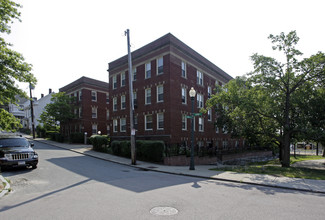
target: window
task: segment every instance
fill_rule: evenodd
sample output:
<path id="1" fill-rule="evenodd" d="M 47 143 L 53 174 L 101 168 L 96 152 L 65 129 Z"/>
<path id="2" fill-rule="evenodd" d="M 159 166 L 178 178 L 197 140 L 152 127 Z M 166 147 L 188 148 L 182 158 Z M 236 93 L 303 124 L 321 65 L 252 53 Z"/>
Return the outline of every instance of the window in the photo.
<path id="1" fill-rule="evenodd" d="M 82 107 L 79 107 L 79 118 L 82 118 Z"/>
<path id="2" fill-rule="evenodd" d="M 137 116 L 134 116 L 134 129 L 136 129 L 137 131 L 138 127 L 138 120 Z"/>
<path id="3" fill-rule="evenodd" d="M 211 98 L 212 93 L 212 89 L 209 85 L 208 87 L 208 98 Z"/>
<path id="4" fill-rule="evenodd" d="M 208 121 L 212 121 L 212 111 L 210 108 L 207 113 L 208 117 Z"/>
<path id="5" fill-rule="evenodd" d="M 112 86 L 113 84 L 113 89 L 116 89 L 117 87 L 117 76 L 115 76 L 117 75 L 113 76 L 113 81 Z"/>
<path id="6" fill-rule="evenodd" d="M 107 134 L 110 134 L 110 127 L 111 126 L 107 125 Z"/>
<path id="7" fill-rule="evenodd" d="M 223 149 L 227 149 L 228 147 L 228 142 L 229 141 L 225 140 L 221 143 L 223 143 Z"/>
<path id="8" fill-rule="evenodd" d="M 121 87 L 124 87 L 126 82 L 126 74 L 125 73 L 121 73 Z"/>
<path id="9" fill-rule="evenodd" d="M 133 68 L 133 73 L 132 77 L 133 75 L 132 80 L 135 81 L 136 81 L 137 75 L 137 69 L 135 68 Z"/>
<path id="10" fill-rule="evenodd" d="M 228 133 L 227 129 L 228 128 L 224 125 L 222 129 L 222 131 L 225 135 L 226 134 Z"/>
<path id="11" fill-rule="evenodd" d="M 186 88 L 182 88 L 182 104 L 186 104 L 187 102 L 187 92 Z"/>
<path id="12" fill-rule="evenodd" d="M 146 105 L 151 104 L 151 88 L 149 88 L 145 90 L 145 104 L 148 104 Z"/>
<path id="13" fill-rule="evenodd" d="M 201 94 L 197 94 L 197 108 L 203 108 L 203 101 L 204 103 L 203 99 L 203 95 Z"/>
<path id="14" fill-rule="evenodd" d="M 151 78 L 151 63 L 149 62 L 150 63 L 146 63 L 145 66 L 145 72 L 146 70 L 145 75 L 145 79 Z"/>
<path id="15" fill-rule="evenodd" d="M 163 90 L 163 85 L 158 85 L 157 88 L 157 102 L 163 102 L 164 101 Z"/>
<path id="16" fill-rule="evenodd" d="M 157 59 L 157 75 L 163 74 L 163 57 L 161 57 Z"/>
<path id="17" fill-rule="evenodd" d="M 117 97 L 114 97 L 113 100 L 113 111 L 117 111 Z"/>
<path id="18" fill-rule="evenodd" d="M 158 113 L 157 116 L 157 129 L 159 130 L 163 130 L 164 128 L 164 114 L 162 113 Z"/>
<path id="19" fill-rule="evenodd" d="M 125 95 L 122 95 L 121 98 L 121 109 L 125 109 L 126 107 L 126 99 Z"/>
<path id="20" fill-rule="evenodd" d="M 197 84 L 204 86 L 203 85 L 203 73 L 199 71 L 197 71 Z"/>
<path id="21" fill-rule="evenodd" d="M 107 108 L 106 113 L 106 119 L 109 120 L 109 119 L 110 113 L 109 115 L 109 110 Z"/>
<path id="22" fill-rule="evenodd" d="M 117 119 L 114 119 L 113 122 L 113 132 L 117 132 L 118 124 Z"/>
<path id="23" fill-rule="evenodd" d="M 83 100 L 82 99 L 82 90 L 80 90 L 79 93 L 79 101 Z"/>
<path id="24" fill-rule="evenodd" d="M 199 131 L 202 132 L 204 131 L 204 119 L 201 117 L 199 117 Z"/>
<path id="25" fill-rule="evenodd" d="M 92 124 L 92 134 L 97 134 L 97 124 Z"/>
<path id="26" fill-rule="evenodd" d="M 121 118 L 120 121 L 120 132 L 126 132 L 126 118 Z"/>
<path id="27" fill-rule="evenodd" d="M 153 125 L 152 115 L 145 115 L 145 130 L 152 130 L 153 128 L 152 124 Z"/>
<path id="28" fill-rule="evenodd" d="M 182 116 L 182 129 L 183 131 L 187 130 L 187 117 L 184 113 Z"/>
<path id="29" fill-rule="evenodd" d="M 97 92 L 95 91 L 91 91 L 91 95 L 92 101 L 97 101 Z"/>
<path id="30" fill-rule="evenodd" d="M 109 104 L 109 95 L 110 94 L 106 93 L 106 104 Z"/>
<path id="31" fill-rule="evenodd" d="M 133 100 L 134 108 L 137 108 L 137 93 L 135 92 L 133 92 Z"/>
<path id="32" fill-rule="evenodd" d="M 92 118 L 97 118 L 97 107 L 92 107 Z"/>
<path id="33" fill-rule="evenodd" d="M 182 72 L 181 76 L 185 78 L 186 78 L 186 63 L 182 61 L 181 65 L 182 71 Z"/>

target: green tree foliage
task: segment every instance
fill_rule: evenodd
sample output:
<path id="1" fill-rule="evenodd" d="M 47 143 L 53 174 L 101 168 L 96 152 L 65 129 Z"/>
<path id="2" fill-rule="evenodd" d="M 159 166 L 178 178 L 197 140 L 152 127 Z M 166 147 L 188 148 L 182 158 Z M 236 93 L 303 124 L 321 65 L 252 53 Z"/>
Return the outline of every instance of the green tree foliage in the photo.
<path id="1" fill-rule="evenodd" d="M 0 0 L 0 105 L 6 105 L 9 103 L 16 103 L 15 95 L 19 95 L 22 97 L 26 97 L 26 93 L 20 89 L 16 84 L 16 82 L 25 82 L 29 83 L 36 84 L 36 79 L 31 72 L 32 66 L 24 61 L 24 57 L 19 53 L 11 49 L 12 45 L 6 42 L 4 38 L 4 34 L 11 34 L 11 28 L 10 24 L 15 20 L 19 20 L 20 14 L 18 10 L 21 6 L 13 1 L 7 0 Z M 0 111 L 1 129 L 6 130 L 15 130 L 16 127 L 12 127 L 9 125 L 16 125 L 18 121 L 13 115 L 4 110 Z M 16 123 L 12 123 L 15 119 Z"/>
<path id="2" fill-rule="evenodd" d="M 42 123 L 49 128 L 54 128 L 60 124 L 61 123 L 66 123 L 70 120 L 74 118 L 75 118 L 74 110 L 74 106 L 73 104 L 75 100 L 75 97 L 71 97 L 67 96 L 64 92 L 60 92 L 52 95 L 51 102 L 45 106 L 45 109 L 42 113 L 40 117 L 40 122 Z"/>
<path id="3" fill-rule="evenodd" d="M 273 58 L 255 54 L 251 58 L 254 65 L 254 71 L 248 74 L 248 78 L 241 77 L 231 81 L 223 88 L 218 88 L 219 92 L 210 99 L 207 104 L 208 108 L 216 108 L 218 116 L 217 123 L 218 126 L 223 126 L 234 135 L 241 136 L 247 139 L 251 144 L 264 145 L 277 144 L 280 149 L 280 158 L 282 166 L 286 167 L 290 166 L 290 143 L 294 137 L 305 138 L 311 137 L 314 134 L 321 131 L 319 123 L 324 116 L 324 112 L 321 111 L 322 106 L 314 105 L 310 108 L 311 102 L 320 102 L 324 103 L 324 96 L 321 96 L 321 90 L 324 86 L 325 62 L 325 54 L 320 52 L 308 58 L 298 60 L 298 56 L 303 54 L 295 48 L 299 40 L 295 30 L 286 35 L 283 33 L 275 36 L 271 35 L 269 37 L 274 45 L 273 49 L 284 53 L 285 61 L 282 63 Z"/>

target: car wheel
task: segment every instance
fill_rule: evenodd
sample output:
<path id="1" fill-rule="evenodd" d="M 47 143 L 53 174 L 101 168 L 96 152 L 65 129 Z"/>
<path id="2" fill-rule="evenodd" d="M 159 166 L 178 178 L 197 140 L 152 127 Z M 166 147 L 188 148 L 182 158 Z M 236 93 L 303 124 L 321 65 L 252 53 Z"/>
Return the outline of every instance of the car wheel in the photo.
<path id="1" fill-rule="evenodd" d="M 32 169 L 36 169 L 37 167 L 37 165 L 32 165 Z"/>

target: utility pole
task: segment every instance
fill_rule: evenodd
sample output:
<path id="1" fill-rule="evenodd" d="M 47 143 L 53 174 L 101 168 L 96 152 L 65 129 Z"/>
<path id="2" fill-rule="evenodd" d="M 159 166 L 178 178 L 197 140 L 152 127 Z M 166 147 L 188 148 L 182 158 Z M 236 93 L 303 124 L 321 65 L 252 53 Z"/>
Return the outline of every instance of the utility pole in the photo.
<path id="1" fill-rule="evenodd" d="M 130 113 L 130 131 L 131 151 L 131 161 L 132 165 L 136 165 L 136 154 L 135 137 L 134 118 L 134 108 L 133 93 L 132 70 L 132 63 L 130 47 L 130 35 L 129 30 L 128 28 L 125 32 L 125 34 L 127 37 L 128 58 L 128 63 L 129 69 L 128 73 L 129 85 L 129 93 Z"/>
<path id="2" fill-rule="evenodd" d="M 31 84 L 29 85 L 30 89 L 30 103 L 31 113 L 31 117 L 32 129 L 33 139 L 35 139 L 35 133 L 34 118 L 33 103 L 32 93 L 32 89 L 34 89 L 34 88 Z"/>

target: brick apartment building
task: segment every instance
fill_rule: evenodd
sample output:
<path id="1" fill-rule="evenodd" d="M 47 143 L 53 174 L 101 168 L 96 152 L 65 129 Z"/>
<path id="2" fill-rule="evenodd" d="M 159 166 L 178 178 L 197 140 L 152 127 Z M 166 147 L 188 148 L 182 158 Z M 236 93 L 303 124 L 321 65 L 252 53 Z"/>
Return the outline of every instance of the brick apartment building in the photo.
<path id="1" fill-rule="evenodd" d="M 59 89 L 60 92 L 64 92 L 68 95 L 72 97 L 76 97 L 76 106 L 75 113 L 77 116 L 77 118 L 70 121 L 69 124 L 63 124 L 61 127 L 63 133 L 67 135 L 70 128 L 70 133 L 79 132 L 87 132 L 88 137 L 101 131 L 101 134 L 109 134 L 109 97 L 108 92 L 109 84 L 105 82 L 85 77 L 81 77 L 81 78 Z"/>
<path id="2" fill-rule="evenodd" d="M 189 96 L 189 91 L 193 86 L 196 91 L 195 104 L 195 112 L 199 112 L 200 108 L 204 107 L 206 101 L 213 92 L 216 84 L 223 85 L 233 78 L 175 37 L 169 33 L 137 50 L 132 53 L 132 59 L 133 71 L 132 75 L 134 100 L 135 106 L 134 116 L 136 129 L 136 139 L 163 140 L 167 144 L 179 144 L 185 146 L 190 146 L 191 124 L 191 119 L 187 118 L 191 113 L 191 100 Z M 128 71 L 128 62 L 127 55 L 109 63 L 109 92 L 111 102 L 109 108 L 110 114 L 111 136 L 112 140 L 117 139 L 129 139 L 130 135 Z M 229 134 L 223 133 L 222 129 L 216 128 L 214 122 L 216 117 L 214 111 L 210 110 L 207 114 L 200 117 L 195 117 L 195 144 L 199 146 L 212 146 L 221 149 L 226 149 L 238 147 L 242 145 L 239 140 L 232 140 Z"/>

